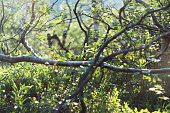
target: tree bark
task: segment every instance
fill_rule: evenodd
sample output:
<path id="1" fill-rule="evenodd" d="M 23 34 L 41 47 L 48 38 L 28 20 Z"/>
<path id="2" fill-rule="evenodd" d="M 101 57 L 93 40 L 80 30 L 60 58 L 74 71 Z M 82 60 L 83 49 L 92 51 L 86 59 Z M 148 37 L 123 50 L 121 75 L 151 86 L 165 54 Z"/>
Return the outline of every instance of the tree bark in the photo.
<path id="1" fill-rule="evenodd" d="M 168 41 L 169 43 L 168 39 L 170 38 L 166 38 L 162 40 L 161 51 L 162 52 L 163 52 L 161 56 L 160 65 L 161 68 L 165 68 L 168 67 L 168 62 L 169 58 L 168 51 L 169 45 Z"/>
<path id="2" fill-rule="evenodd" d="M 92 0 L 92 5 L 93 3 L 92 7 L 94 8 L 93 15 L 94 15 L 93 18 L 94 28 L 93 26 L 94 31 L 93 35 L 94 41 L 95 43 L 98 39 L 99 35 L 99 21 L 97 20 L 99 15 L 98 16 L 98 11 L 96 6 L 97 4 L 97 0 Z"/>
<path id="3" fill-rule="evenodd" d="M 168 51 L 169 50 L 170 36 L 165 37 L 167 38 L 163 38 L 161 48 L 162 55 L 161 56 L 160 64 L 160 68 L 168 68 L 169 67 L 168 62 L 170 59 L 169 55 L 170 55 Z M 170 76 L 169 78 L 168 74 L 164 74 L 166 73 L 162 74 L 161 73 L 161 78 L 163 82 L 163 86 L 167 93 L 167 97 L 168 95 L 170 98 Z"/>

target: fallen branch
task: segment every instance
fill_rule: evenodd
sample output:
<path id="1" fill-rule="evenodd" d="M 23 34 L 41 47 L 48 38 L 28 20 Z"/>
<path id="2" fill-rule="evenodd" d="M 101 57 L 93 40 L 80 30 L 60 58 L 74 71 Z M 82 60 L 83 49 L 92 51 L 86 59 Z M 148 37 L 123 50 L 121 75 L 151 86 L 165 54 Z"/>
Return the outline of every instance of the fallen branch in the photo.
<path id="1" fill-rule="evenodd" d="M 89 61 L 60 61 L 48 59 L 41 58 L 33 56 L 14 56 L 4 55 L 0 54 L 0 61 L 12 63 L 26 62 L 30 62 L 40 64 L 50 65 L 59 66 L 63 66 L 76 67 L 83 66 L 88 67 L 93 62 Z M 154 69 L 142 69 L 130 68 L 122 67 L 124 68 L 114 66 L 104 62 L 101 66 L 110 70 L 121 72 L 136 73 L 136 72 L 143 73 L 170 73 L 170 68 L 166 68 Z"/>

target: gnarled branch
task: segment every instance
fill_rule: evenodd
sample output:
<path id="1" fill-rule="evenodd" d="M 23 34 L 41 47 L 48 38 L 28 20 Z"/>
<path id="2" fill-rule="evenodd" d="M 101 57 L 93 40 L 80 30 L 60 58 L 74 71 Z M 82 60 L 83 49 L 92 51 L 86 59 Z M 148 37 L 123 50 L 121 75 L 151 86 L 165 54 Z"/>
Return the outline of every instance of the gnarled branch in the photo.
<path id="1" fill-rule="evenodd" d="M 61 42 L 58 36 L 56 35 L 51 36 L 50 34 L 47 34 L 47 38 L 49 47 L 51 48 L 52 46 L 52 41 L 50 40 L 55 39 L 58 43 L 58 44 L 61 48 L 67 52 L 68 52 L 70 51 L 66 48 L 64 46 Z"/>

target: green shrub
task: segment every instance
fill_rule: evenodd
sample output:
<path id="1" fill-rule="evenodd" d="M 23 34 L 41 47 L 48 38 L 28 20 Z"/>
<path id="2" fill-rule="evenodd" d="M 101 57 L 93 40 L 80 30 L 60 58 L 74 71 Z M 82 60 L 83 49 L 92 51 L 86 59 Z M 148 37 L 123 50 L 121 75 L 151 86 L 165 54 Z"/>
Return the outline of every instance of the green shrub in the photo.
<path id="1" fill-rule="evenodd" d="M 79 76 L 81 72 L 73 72 L 73 70 L 76 71 L 76 68 L 64 67 L 57 67 L 40 65 L 28 63 L 18 63 L 20 64 L 11 65 L 5 69 L 1 69 L 0 76 L 0 112 L 6 113 L 11 112 L 24 112 L 28 113 L 29 112 L 33 113 L 44 112 L 54 112 L 56 106 L 58 106 L 61 101 L 65 96 L 75 91 L 77 87 Z M 101 73 L 99 73 L 100 69 L 95 73 L 96 77 L 85 87 L 84 94 L 84 101 L 87 107 L 87 112 L 101 113 L 106 112 L 113 113 L 111 112 L 118 113 L 149 113 L 149 110 L 147 108 L 150 105 L 145 105 L 146 109 L 142 109 L 139 111 L 135 107 L 130 108 L 128 104 L 119 98 L 124 94 L 121 90 L 119 92 L 116 86 L 110 86 L 108 85 L 114 81 L 108 81 L 107 76 L 104 80 L 99 87 L 96 87 L 99 79 L 100 78 L 96 76 Z M 74 98 L 66 101 L 64 105 L 64 109 L 66 113 L 73 112 L 77 112 L 81 109 L 80 102 Z M 168 113 L 169 105 L 165 109 L 167 113 Z M 128 96 L 132 98 L 127 100 L 133 100 L 133 96 Z M 156 110 L 154 113 L 159 113 L 159 107 L 157 112 Z M 139 91 L 134 94 L 140 93 Z"/>

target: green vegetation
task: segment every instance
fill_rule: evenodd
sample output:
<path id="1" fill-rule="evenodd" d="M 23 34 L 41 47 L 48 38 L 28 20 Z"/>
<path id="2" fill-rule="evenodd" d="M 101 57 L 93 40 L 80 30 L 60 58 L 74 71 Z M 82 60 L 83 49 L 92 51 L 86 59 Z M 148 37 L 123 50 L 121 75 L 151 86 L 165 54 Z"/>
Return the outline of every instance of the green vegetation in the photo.
<path id="1" fill-rule="evenodd" d="M 70 94 L 76 90 L 78 82 L 79 77 L 81 72 L 77 72 L 73 74 L 73 70 L 79 70 L 74 68 L 63 68 L 52 66 L 44 66 L 35 64 L 27 63 L 20 63 L 2 70 L 0 76 L 0 85 L 1 89 L 0 94 L 1 95 L 0 102 L 0 112 L 31 112 L 35 113 L 42 112 L 51 112 L 55 111 L 55 107 L 60 103 L 62 98 Z M 168 108 L 166 99 L 159 99 L 155 93 L 149 91 L 148 88 L 154 82 L 148 82 L 148 80 L 144 79 L 140 82 L 140 75 L 137 77 L 133 75 L 126 75 L 126 76 L 120 73 L 108 72 L 99 68 L 95 74 L 95 78 L 89 82 L 85 88 L 84 93 L 84 101 L 86 104 L 88 112 L 100 113 L 107 112 L 114 112 L 119 113 L 123 112 L 128 113 L 149 113 L 149 111 L 156 113 L 163 111 L 168 113 Z M 65 112 L 78 112 L 80 109 L 79 100 L 75 98 L 66 101 L 64 105 Z M 101 71 L 104 71 L 105 77 L 100 85 L 99 83 L 100 79 Z M 136 107 L 140 108 L 141 110 L 137 109 Z M 131 107 L 127 104 L 130 103 Z M 137 106 L 135 105 L 140 104 Z"/>
<path id="2" fill-rule="evenodd" d="M 148 0 L 147 3 L 143 0 L 123 0 L 123 8 L 117 9 L 110 5 L 104 6 L 104 0 L 78 0 L 72 3 L 70 0 L 64 0 L 61 6 L 57 6 L 58 1 L 56 0 L 51 3 L 47 0 L 0 0 L 0 10 L 1 14 L 0 19 L 0 93 L 0 113 L 74 113 L 152 113 L 170 113 L 170 79 L 169 75 L 170 71 L 169 52 L 170 27 L 169 20 L 170 4 L 168 0 Z"/>

